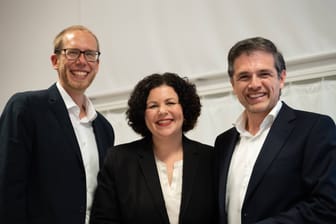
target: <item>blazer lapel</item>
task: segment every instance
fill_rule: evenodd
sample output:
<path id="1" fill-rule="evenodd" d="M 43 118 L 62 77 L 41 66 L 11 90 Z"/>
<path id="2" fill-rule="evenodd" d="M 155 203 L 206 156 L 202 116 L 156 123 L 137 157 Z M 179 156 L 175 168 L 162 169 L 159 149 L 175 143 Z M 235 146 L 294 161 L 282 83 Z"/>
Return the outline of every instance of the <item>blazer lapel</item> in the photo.
<path id="1" fill-rule="evenodd" d="M 185 137 L 183 137 L 183 174 L 182 195 L 181 200 L 180 217 L 183 217 L 183 215 L 185 211 L 188 206 L 191 196 L 195 178 L 197 178 L 196 176 L 196 172 L 199 165 L 199 161 L 200 157 L 199 152 L 197 149 L 197 145 L 194 144 Z"/>
<path id="2" fill-rule="evenodd" d="M 251 176 L 248 188 L 246 194 L 245 200 L 249 198 L 255 189 L 258 184 L 262 179 L 269 167 L 276 158 L 286 141 L 286 140 L 292 131 L 294 126 L 290 121 L 296 118 L 295 117 L 293 110 L 288 107 L 284 102 L 283 105 L 266 138 L 256 162 Z"/>
<path id="3" fill-rule="evenodd" d="M 102 138 L 107 135 L 103 134 L 104 127 L 102 124 L 101 120 L 98 114 L 98 116 L 92 123 L 92 127 L 94 131 L 95 138 L 97 146 L 99 159 L 99 167 L 102 168 L 104 161 L 105 156 L 107 152 L 108 148 L 104 148 L 104 142 Z M 114 144 L 114 143 L 115 142 L 111 143 Z"/>
<path id="4" fill-rule="evenodd" d="M 153 200 L 158 211 L 162 217 L 163 223 L 169 224 L 169 220 L 165 205 L 160 183 L 153 152 L 152 145 L 151 141 L 148 139 L 144 139 L 144 147 L 140 149 L 138 153 L 139 155 L 138 160 L 144 177 L 151 194 Z"/>
<path id="5" fill-rule="evenodd" d="M 99 163 L 99 168 L 102 168 L 104 158 L 105 152 L 104 154 L 104 149 L 102 144 L 100 136 L 105 136 L 99 132 L 103 129 L 102 128 L 99 122 L 98 117 L 92 122 L 92 129 L 93 127 L 96 142 L 98 151 Z"/>
<path id="6" fill-rule="evenodd" d="M 48 102 L 51 110 L 54 115 L 60 126 L 60 131 L 61 129 L 63 134 L 64 132 L 64 137 L 65 141 L 67 141 L 70 146 L 71 149 L 73 149 L 77 156 L 81 166 L 84 168 L 81 155 L 80 148 L 78 144 L 76 136 L 67 110 L 64 102 L 56 86 L 56 84 L 54 84 L 48 89 L 49 95 L 49 97 Z"/>
<path id="7" fill-rule="evenodd" d="M 225 207 L 227 178 L 230 165 L 230 163 L 234 150 L 238 140 L 239 140 L 239 134 L 235 128 L 231 128 L 233 129 L 230 129 L 230 133 L 224 136 L 226 136 L 226 138 L 221 140 L 221 146 L 226 148 L 219 148 L 217 149 L 218 153 L 220 156 L 216 156 L 219 157 L 214 159 L 220 160 L 217 163 L 219 167 L 218 168 L 218 177 L 219 179 L 218 188 L 219 208 L 221 213 L 225 211 Z"/>

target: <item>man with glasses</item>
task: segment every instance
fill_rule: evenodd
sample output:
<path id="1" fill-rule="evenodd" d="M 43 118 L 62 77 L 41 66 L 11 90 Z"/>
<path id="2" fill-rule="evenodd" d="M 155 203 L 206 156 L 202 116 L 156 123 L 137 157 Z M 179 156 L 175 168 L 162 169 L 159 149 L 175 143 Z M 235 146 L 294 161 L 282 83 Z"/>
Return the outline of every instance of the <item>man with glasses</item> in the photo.
<path id="1" fill-rule="evenodd" d="M 58 72 L 58 81 L 48 89 L 14 94 L 8 102 L 0 119 L 0 223 L 23 224 L 27 223 L 32 224 L 38 223 L 49 224 L 83 224 L 89 222 L 89 216 L 93 194 L 96 186 L 96 178 L 98 171 L 102 164 L 107 148 L 114 145 L 114 132 L 112 126 L 100 113 L 96 112 L 89 98 L 85 95 L 85 91 L 90 85 L 98 72 L 100 51 L 97 37 L 84 26 L 72 26 L 65 29 L 57 35 L 54 41 L 54 53 L 51 57 L 53 68 Z"/>

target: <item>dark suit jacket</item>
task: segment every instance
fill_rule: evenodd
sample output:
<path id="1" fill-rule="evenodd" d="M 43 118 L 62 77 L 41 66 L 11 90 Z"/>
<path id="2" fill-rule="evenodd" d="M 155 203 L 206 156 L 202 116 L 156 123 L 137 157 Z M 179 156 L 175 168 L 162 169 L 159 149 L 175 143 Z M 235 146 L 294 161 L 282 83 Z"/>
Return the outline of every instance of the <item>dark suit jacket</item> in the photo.
<path id="1" fill-rule="evenodd" d="M 278 223 L 305 224 L 312 223 L 316 224 L 329 223 L 336 223 L 336 130 L 335 125 L 331 118 L 323 115 L 293 110 L 284 103 L 268 134 L 255 164 L 242 207 L 242 224 L 252 223 L 265 224 Z M 218 159 L 216 163 L 219 177 L 219 201 L 220 223 L 227 223 L 225 207 L 227 176 L 231 157 L 240 134 L 233 128 L 218 136 L 215 143 L 215 151 Z"/>
<path id="2" fill-rule="evenodd" d="M 91 218 L 91 224 L 110 224 L 114 223 L 133 224 L 169 224 L 168 217 L 158 175 L 153 152 L 151 139 L 142 139 L 130 143 L 117 146 L 112 149 L 109 153 L 102 169 L 98 177 L 98 185 L 92 209 Z M 184 137 L 183 142 L 184 157 L 183 162 L 183 179 L 182 194 L 179 223 L 185 223 L 196 224 L 215 223 L 215 208 L 216 204 L 215 200 L 213 180 L 213 151 L 212 147 L 190 140 Z"/>
<path id="3" fill-rule="evenodd" d="M 5 224 L 84 224 L 86 205 L 86 178 L 80 150 L 66 107 L 55 84 L 46 90 L 35 91 L 16 94 L 9 100 L 0 119 L 0 223 Z M 111 125 L 100 113 L 93 123 L 93 127 L 99 152 L 99 161 L 102 162 L 108 147 L 114 146 L 114 133 Z"/>

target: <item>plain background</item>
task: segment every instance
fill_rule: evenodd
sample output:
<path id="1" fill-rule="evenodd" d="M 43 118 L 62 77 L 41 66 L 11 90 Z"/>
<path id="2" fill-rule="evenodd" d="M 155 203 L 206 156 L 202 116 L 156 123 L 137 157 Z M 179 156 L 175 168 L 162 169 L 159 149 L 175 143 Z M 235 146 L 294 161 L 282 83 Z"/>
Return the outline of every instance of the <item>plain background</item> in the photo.
<path id="1" fill-rule="evenodd" d="M 102 51 L 100 69 L 96 79 L 87 92 L 99 110 L 108 116 L 111 122 L 116 125 L 124 125 L 126 129 L 117 128 L 117 142 L 127 141 L 133 138 L 134 133 L 127 127 L 123 113 L 129 93 L 137 82 L 146 75 L 158 72 L 174 72 L 187 77 L 196 82 L 201 93 L 204 106 L 199 129 L 195 130 L 195 137 L 210 143 L 220 129 L 228 128 L 241 109 L 216 108 L 223 103 L 229 104 L 228 108 L 232 108 L 236 101 L 229 94 L 230 85 L 226 76 L 226 58 L 229 48 L 240 39 L 256 36 L 262 36 L 271 39 L 281 50 L 289 66 L 287 79 L 291 81 L 336 75 L 336 31 L 334 23 L 336 19 L 336 0 L 254 0 L 99 0 L 60 0 L 56 1 L 46 0 L 0 0 L 0 69 L 0 113 L 11 95 L 19 91 L 47 88 L 57 80 L 57 74 L 51 66 L 50 57 L 53 50 L 53 39 L 63 28 L 75 24 L 82 24 L 91 29 L 99 38 Z M 283 96 L 294 98 L 293 104 L 317 112 L 326 112 L 336 120 L 336 104 L 328 104 L 328 100 L 334 100 L 336 96 L 332 90 L 334 83 L 313 84 L 309 81 L 294 86 Z M 331 91 L 309 96 L 292 89 L 306 88 L 307 93 L 314 93 L 310 89 L 317 89 L 316 85 L 320 85 L 319 89 L 330 89 Z M 326 102 L 320 107 L 321 102 Z M 217 110 L 217 114 L 212 111 Z"/>
<path id="2" fill-rule="evenodd" d="M 262 36 L 272 39 L 282 51 L 288 61 L 328 53 L 336 53 L 336 30 L 334 24 L 336 20 L 336 0 L 281 0 L 258 0 L 254 1 L 242 0 L 99 0 L 60 0 L 56 1 L 46 0 L 0 0 L 0 52 L 1 73 L 0 96 L 0 112 L 10 96 L 15 92 L 49 87 L 58 77 L 49 60 L 53 49 L 52 41 L 59 31 L 72 24 L 83 24 L 95 32 L 100 40 L 102 53 L 100 71 L 94 83 L 88 90 L 88 95 L 97 97 L 131 90 L 139 79 L 152 73 L 170 71 L 191 78 L 202 78 L 226 71 L 226 56 L 230 47 L 238 40 L 253 36 Z"/>

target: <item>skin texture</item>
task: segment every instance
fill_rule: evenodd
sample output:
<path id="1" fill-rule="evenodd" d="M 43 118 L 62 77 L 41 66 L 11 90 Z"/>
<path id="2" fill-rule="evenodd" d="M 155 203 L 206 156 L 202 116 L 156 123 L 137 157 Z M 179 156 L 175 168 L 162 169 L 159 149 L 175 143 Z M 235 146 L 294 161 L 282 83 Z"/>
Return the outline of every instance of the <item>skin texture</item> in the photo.
<path id="1" fill-rule="evenodd" d="M 286 76 L 286 72 L 282 71 L 279 78 L 274 65 L 274 59 L 272 54 L 262 51 L 253 51 L 248 54 L 244 53 L 235 59 L 234 64 L 234 73 L 231 82 L 234 93 L 245 108 L 245 112 L 248 118 L 247 129 L 254 134 L 259 130 L 259 125 L 267 114 L 269 113 L 276 104 L 280 96 L 281 90 L 284 86 Z"/>
<path id="2" fill-rule="evenodd" d="M 51 57 L 51 61 L 54 68 L 58 73 L 60 83 L 67 92 L 74 100 L 80 107 L 83 103 L 83 95 L 85 91 L 90 85 L 94 79 L 98 71 L 99 67 L 99 61 L 93 62 L 87 62 L 83 54 L 81 54 L 79 58 L 75 60 L 68 60 L 63 53 L 59 55 L 53 54 Z M 95 39 L 89 32 L 77 30 L 68 32 L 63 38 L 63 48 L 77 48 L 82 51 L 89 50 L 97 51 L 97 44 Z"/>
<path id="3" fill-rule="evenodd" d="M 184 118 L 181 103 L 180 105 L 178 96 L 172 87 L 165 85 L 160 86 L 152 89 L 149 94 L 147 99 L 145 115 L 145 121 L 148 128 L 151 131 L 154 145 L 154 152 L 155 156 L 166 164 L 168 179 L 169 184 L 172 181 L 173 169 L 175 162 L 180 160 L 183 158 L 182 139 L 182 127 Z"/>
<path id="4" fill-rule="evenodd" d="M 161 86 L 151 90 L 147 100 L 147 108 L 145 114 L 145 118 L 146 124 L 149 129 L 153 135 L 154 138 L 157 138 L 173 136 L 182 136 L 183 113 L 181 105 L 179 104 L 179 100 L 177 95 L 173 88 L 166 85 Z"/>

